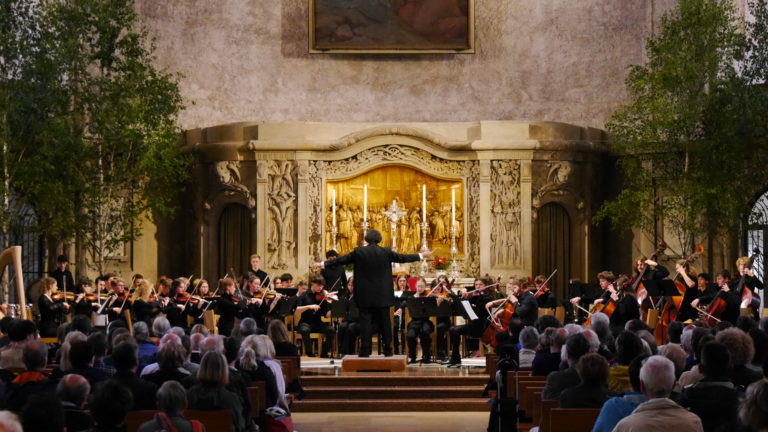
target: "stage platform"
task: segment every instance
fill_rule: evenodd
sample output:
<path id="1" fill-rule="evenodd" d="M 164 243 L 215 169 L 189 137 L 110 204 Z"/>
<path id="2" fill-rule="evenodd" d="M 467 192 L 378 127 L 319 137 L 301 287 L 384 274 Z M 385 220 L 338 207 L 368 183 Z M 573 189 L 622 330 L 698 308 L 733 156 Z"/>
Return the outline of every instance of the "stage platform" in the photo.
<path id="1" fill-rule="evenodd" d="M 451 368 L 438 364 L 418 364 L 406 365 L 404 358 L 376 356 L 360 360 L 357 356 L 343 360 L 333 360 L 306 358 L 301 359 L 302 379 L 307 395 L 304 399 L 294 401 L 292 409 L 297 419 L 303 413 L 338 412 L 445 412 L 449 411 L 472 412 L 488 412 L 488 397 L 483 397 L 483 390 L 488 381 L 488 376 L 485 370 L 485 358 L 465 359 L 461 368 Z M 403 366 L 401 370 L 394 370 L 387 372 L 362 372 L 370 367 L 391 367 L 396 362 Z M 357 371 L 347 370 L 343 365 L 351 362 L 369 363 Z M 388 360 L 389 365 L 383 365 Z"/>
<path id="2" fill-rule="evenodd" d="M 406 370 L 407 364 L 407 357 L 404 355 L 398 355 L 386 357 L 382 355 L 378 355 L 367 357 L 360 357 L 356 355 L 347 355 L 342 358 L 342 372 L 401 372 Z"/>

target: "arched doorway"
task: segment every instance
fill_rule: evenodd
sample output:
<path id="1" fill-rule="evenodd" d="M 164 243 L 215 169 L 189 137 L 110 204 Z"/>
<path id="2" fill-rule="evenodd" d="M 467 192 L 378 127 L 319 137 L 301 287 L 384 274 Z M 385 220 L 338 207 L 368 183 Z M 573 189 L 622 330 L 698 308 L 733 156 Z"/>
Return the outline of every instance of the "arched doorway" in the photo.
<path id="1" fill-rule="evenodd" d="M 556 203 L 549 203 L 542 206 L 537 212 L 536 225 L 534 239 L 534 256 L 533 267 L 535 275 L 541 274 L 547 276 L 557 268 L 557 272 L 548 285 L 554 289 L 558 298 L 565 298 L 568 282 L 571 272 L 570 264 L 571 254 L 571 233 L 570 218 L 564 207 Z"/>
<path id="2" fill-rule="evenodd" d="M 224 276 L 231 268 L 237 272 L 238 276 L 247 268 L 249 255 L 253 252 L 251 244 L 252 234 L 252 227 L 250 213 L 247 207 L 241 204 L 228 204 L 223 210 L 219 219 L 218 230 L 218 275 Z"/>
<path id="3" fill-rule="evenodd" d="M 751 256 L 751 251 L 756 248 L 759 248 L 762 254 L 758 256 L 753 265 L 754 275 L 763 281 L 766 273 L 766 261 L 762 258 L 768 247 L 768 190 L 757 199 L 752 208 L 747 221 L 746 240 L 747 254 Z"/>

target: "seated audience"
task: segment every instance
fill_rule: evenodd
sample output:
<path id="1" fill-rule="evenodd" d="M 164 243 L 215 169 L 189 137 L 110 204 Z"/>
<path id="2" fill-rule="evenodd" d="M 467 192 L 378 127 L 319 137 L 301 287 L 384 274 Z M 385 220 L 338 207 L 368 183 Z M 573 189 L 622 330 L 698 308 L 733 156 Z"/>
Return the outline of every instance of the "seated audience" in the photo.
<path id="1" fill-rule="evenodd" d="M 110 380 L 98 384 L 96 387 L 89 400 L 89 407 L 95 426 L 88 432 L 113 432 L 120 431 L 127 415 L 133 404 L 131 393 L 124 387 L 116 382 Z"/>
<path id="2" fill-rule="evenodd" d="M 53 393 L 55 388 L 56 384 L 44 370 L 47 363 L 47 345 L 40 340 L 34 340 L 28 342 L 24 347 L 22 353 L 23 364 L 25 364 L 25 371 L 20 374 L 12 381 L 7 390 L 6 395 L 7 400 L 6 407 L 11 410 L 17 412 L 21 411 L 27 401 L 35 394 L 47 392 Z"/>
<path id="3" fill-rule="evenodd" d="M 180 338 L 174 335 L 168 341 L 161 345 L 157 353 L 157 366 L 156 370 L 150 373 L 145 373 L 154 365 L 149 365 L 144 369 L 142 377 L 148 381 L 152 382 L 160 387 L 164 382 L 171 380 L 180 381 L 190 376 L 190 372 L 182 367 L 186 359 L 186 352 L 181 343 Z"/>
<path id="4" fill-rule="evenodd" d="M 115 347 L 112 355 L 113 361 L 116 371 L 111 380 L 120 384 L 130 390 L 134 403 L 133 410 L 150 410 L 155 409 L 155 396 L 158 388 L 156 384 L 147 380 L 140 378 L 136 373 L 138 365 L 137 348 L 133 343 L 123 343 Z"/>
<path id="5" fill-rule="evenodd" d="M 146 422 L 139 427 L 138 432 L 164 432 L 174 430 L 180 432 L 189 432 L 193 431 L 195 420 L 190 421 L 184 417 L 183 412 L 187 407 L 187 403 L 186 392 L 182 385 L 175 381 L 166 381 L 157 392 L 157 407 L 160 411 L 153 420 Z M 204 430 L 203 425 L 199 425 L 200 430 Z"/>
<path id="6" fill-rule="evenodd" d="M 18 417 L 13 413 L 9 411 L 0 411 L 0 431 L 5 432 L 23 432 L 22 426 Z"/>
<path id="7" fill-rule="evenodd" d="M 94 356 L 93 367 L 102 371 L 109 377 L 115 373 L 115 368 L 112 366 L 107 366 L 104 361 L 104 359 L 107 355 L 108 344 L 107 343 L 107 338 L 104 332 L 98 331 L 88 335 L 88 342 L 91 344 Z"/>
<path id="8" fill-rule="evenodd" d="M 546 383 L 542 393 L 542 399 L 547 400 L 559 399 L 561 392 L 566 389 L 577 386 L 581 381 L 575 367 L 575 365 L 581 357 L 589 352 L 589 343 L 583 334 L 578 333 L 572 335 L 567 338 L 565 347 L 566 349 L 565 353 L 567 356 L 568 368 L 563 370 L 550 373 L 547 377 Z"/>
<path id="9" fill-rule="evenodd" d="M 67 372 L 77 374 L 86 378 L 92 386 L 109 378 L 105 372 L 93 366 L 94 356 L 92 346 L 86 341 L 79 341 L 71 344 L 69 355 L 72 368 Z"/>
<path id="10" fill-rule="evenodd" d="M 239 365 L 239 370 L 248 375 L 252 382 L 257 380 L 266 384 L 266 403 L 267 407 L 272 407 L 278 405 L 279 393 L 277 386 L 275 375 L 270 367 L 266 365 L 263 361 L 257 358 L 256 349 L 256 337 L 252 336 L 245 339 L 241 345 L 241 350 Z"/>
<path id="11" fill-rule="evenodd" d="M 675 366 L 675 371 L 676 379 L 680 377 L 685 367 L 686 358 L 686 354 L 684 350 L 677 344 L 668 344 L 660 346 L 658 350 L 658 354 L 663 356 L 671 360 Z"/>
<path id="12" fill-rule="evenodd" d="M 715 336 L 716 341 L 723 344 L 729 351 L 732 369 L 731 374 L 731 379 L 734 384 L 745 388 L 750 384 L 762 378 L 762 370 L 750 366 L 755 353 L 752 340 L 748 335 L 738 328 L 728 328 L 717 333 Z"/>
<path id="13" fill-rule="evenodd" d="M 574 387 L 565 389 L 561 394 L 559 400 L 559 406 L 562 408 L 601 408 L 603 404 L 612 394 L 607 387 L 608 372 L 609 366 L 607 361 L 602 355 L 595 353 L 588 353 L 581 357 L 575 366 L 581 380 L 580 384 Z"/>
<path id="14" fill-rule="evenodd" d="M 693 347 L 693 356 L 688 358 L 686 362 L 694 365 L 689 370 L 681 374 L 674 388 L 674 392 L 678 393 L 682 391 L 683 388 L 696 382 L 703 378 L 703 374 L 700 370 L 699 366 L 701 355 L 701 350 L 704 345 L 714 340 L 714 336 L 710 334 L 706 334 L 699 338 L 692 338 L 696 341 Z M 689 362 L 690 358 L 694 359 Z"/>
<path id="15" fill-rule="evenodd" d="M 677 432 L 703 432 L 703 427 L 699 417 L 680 406 L 669 398 L 675 382 L 674 371 L 674 366 L 670 360 L 662 356 L 657 355 L 647 359 L 640 372 L 640 387 L 647 400 L 639 405 L 632 414 L 621 420 L 616 426 L 613 432 L 629 432 L 633 431 L 656 432 L 667 432 L 673 429 Z"/>
<path id="16" fill-rule="evenodd" d="M 35 394 L 30 397 L 29 401 L 24 405 L 20 416 L 23 430 L 29 432 L 63 432 L 65 429 L 65 415 L 61 403 L 52 390 Z"/>
<path id="17" fill-rule="evenodd" d="M 278 357 L 299 357 L 299 352 L 297 346 L 291 342 L 285 323 L 281 320 L 272 320 L 268 326 L 268 336 L 272 341 L 274 345 L 277 358 Z"/>
<path id="18" fill-rule="evenodd" d="M 231 410 L 234 427 L 237 432 L 243 431 L 245 427 L 242 404 L 238 396 L 226 388 L 229 383 L 229 368 L 223 355 L 213 351 L 209 351 L 203 356 L 197 376 L 198 383 L 187 391 L 187 396 L 189 409 L 202 410 Z"/>
<path id="19" fill-rule="evenodd" d="M 615 392 L 624 392 L 631 391 L 631 387 L 629 381 L 628 369 L 629 365 L 634 358 L 643 354 L 644 350 L 642 341 L 636 334 L 629 331 L 622 331 L 616 339 L 617 364 L 611 367 L 609 375 L 609 389 Z"/>
<path id="20" fill-rule="evenodd" d="M 645 402 L 645 397 L 640 390 L 640 370 L 647 356 L 638 356 L 630 363 L 629 370 L 629 375 L 632 391 L 623 393 L 621 396 L 613 397 L 607 400 L 602 407 L 594 426 L 592 432 L 611 432 L 619 421 L 628 416 L 636 409 L 639 404 Z"/>
<path id="21" fill-rule="evenodd" d="M 678 403 L 700 417 L 705 431 L 707 432 L 736 430 L 739 426 L 737 418 L 739 399 L 739 392 L 729 377 L 731 369 L 729 350 L 722 344 L 717 342 L 709 342 L 702 347 L 700 369 L 703 375 L 701 380 L 684 388 L 678 399 Z"/>
<path id="22" fill-rule="evenodd" d="M 142 321 L 139 321 L 133 324 L 133 336 L 136 341 L 136 344 L 138 349 L 139 367 L 141 368 L 155 361 L 155 357 L 158 347 L 153 341 L 149 339 L 149 329 L 146 323 Z"/>
<path id="23" fill-rule="evenodd" d="M 519 367 L 524 368 L 531 368 L 533 360 L 536 354 L 536 350 L 539 344 L 539 335 L 535 327 L 527 326 L 520 332 L 519 341 L 521 348 L 519 352 Z"/>
<path id="24" fill-rule="evenodd" d="M 64 412 L 67 432 L 78 432 L 87 430 L 93 426 L 93 421 L 91 417 L 84 409 L 86 403 L 90 392 L 90 385 L 86 379 L 79 375 L 74 374 L 70 374 L 63 377 L 57 387 L 56 393 L 61 401 Z"/>
<path id="25" fill-rule="evenodd" d="M 64 341 L 58 352 L 58 364 L 54 369 L 52 375 L 53 379 L 59 379 L 62 377 L 72 369 L 70 358 L 71 345 L 75 342 L 87 342 L 87 336 L 79 331 L 73 331 L 65 335 Z"/>
<path id="26" fill-rule="evenodd" d="M 741 423 L 759 432 L 764 432 L 768 431 L 768 380 L 762 379 L 751 384 L 747 389 L 745 398 L 739 411 L 739 418 Z"/>
<path id="27" fill-rule="evenodd" d="M 171 327 L 168 319 L 162 316 L 157 316 L 152 323 L 152 334 L 154 337 L 161 338 L 169 331 Z"/>
<path id="28" fill-rule="evenodd" d="M 9 332 L 10 344 L 5 349 L 0 352 L 0 369 L 15 371 L 23 371 L 25 368 L 22 358 L 22 353 L 24 345 L 28 342 L 36 338 L 37 332 L 37 327 L 32 321 L 26 320 L 15 320 L 11 326 Z"/>
<path id="29" fill-rule="evenodd" d="M 537 351 L 532 362 L 532 368 L 531 375 L 536 376 L 546 376 L 550 373 L 559 370 L 561 359 L 561 347 L 565 344 L 567 332 L 564 328 L 553 328 L 551 327 L 544 330 L 540 337 L 540 345 L 542 348 Z"/>

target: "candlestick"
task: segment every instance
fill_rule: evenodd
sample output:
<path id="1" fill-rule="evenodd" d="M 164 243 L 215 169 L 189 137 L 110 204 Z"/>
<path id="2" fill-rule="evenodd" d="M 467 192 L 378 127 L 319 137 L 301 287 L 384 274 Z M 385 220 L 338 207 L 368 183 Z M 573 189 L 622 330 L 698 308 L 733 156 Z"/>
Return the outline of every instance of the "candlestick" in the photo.
<path id="1" fill-rule="evenodd" d="M 365 184 L 364 187 L 364 192 L 363 211 L 363 223 L 367 222 L 367 201 L 368 203 L 367 196 L 367 184 Z"/>
<path id="2" fill-rule="evenodd" d="M 363 234 L 362 239 L 362 246 L 367 246 L 368 244 L 366 240 L 365 239 L 369 226 L 367 221 L 363 221 L 362 226 L 362 230 Z"/>
<path id="3" fill-rule="evenodd" d="M 427 185 L 423 184 L 422 189 L 422 222 L 426 223 L 426 186 Z"/>
<path id="4" fill-rule="evenodd" d="M 335 189 L 332 189 L 332 227 L 336 227 L 336 194 Z"/>
<path id="5" fill-rule="evenodd" d="M 427 224 L 426 220 L 421 223 L 421 227 L 422 241 L 420 252 L 424 253 L 428 251 L 427 236 Z M 422 277 L 426 276 L 428 269 L 427 260 L 423 257 L 420 263 L 419 273 Z"/>
<path id="6" fill-rule="evenodd" d="M 455 226 L 456 222 L 455 216 L 456 204 L 455 206 L 456 194 L 455 195 L 456 190 L 455 189 L 451 189 L 452 195 L 452 210 L 451 227 Z"/>
<path id="7" fill-rule="evenodd" d="M 459 277 L 457 258 L 458 252 L 456 240 L 457 231 L 457 227 L 454 221 L 451 230 L 451 267 L 450 272 L 451 278 L 455 279 Z"/>

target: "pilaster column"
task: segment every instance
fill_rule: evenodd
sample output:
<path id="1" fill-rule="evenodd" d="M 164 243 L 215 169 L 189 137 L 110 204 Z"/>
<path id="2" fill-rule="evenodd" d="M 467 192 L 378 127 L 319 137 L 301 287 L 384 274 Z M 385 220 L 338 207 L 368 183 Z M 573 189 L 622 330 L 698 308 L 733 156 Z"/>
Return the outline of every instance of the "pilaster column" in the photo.
<path id="1" fill-rule="evenodd" d="M 479 200 L 479 217 L 480 267 L 480 275 L 466 275 L 469 277 L 478 277 L 483 274 L 491 272 L 491 228 L 492 224 L 491 217 L 491 198 L 490 193 L 491 171 L 491 160 L 479 160 L 479 197 L 473 198 Z"/>
<path id="2" fill-rule="evenodd" d="M 260 255 L 265 261 L 267 251 L 266 247 L 268 215 L 267 214 L 267 198 L 268 176 L 267 161 L 263 160 L 258 160 L 257 165 L 256 198 L 256 253 Z"/>
<path id="3" fill-rule="evenodd" d="M 532 274 L 532 256 L 533 252 L 532 245 L 532 237 L 533 233 L 532 228 L 532 164 L 531 160 L 520 160 L 521 216 L 521 225 L 520 229 L 522 252 L 522 260 L 523 268 L 526 274 Z"/>
<path id="4" fill-rule="evenodd" d="M 297 163 L 297 222 L 296 220 L 297 236 L 296 246 L 297 254 L 297 269 L 300 274 L 309 268 L 310 261 L 309 238 L 310 237 L 309 222 L 310 203 L 308 195 L 308 187 L 309 179 L 308 175 L 309 167 L 309 161 L 300 159 Z"/>

